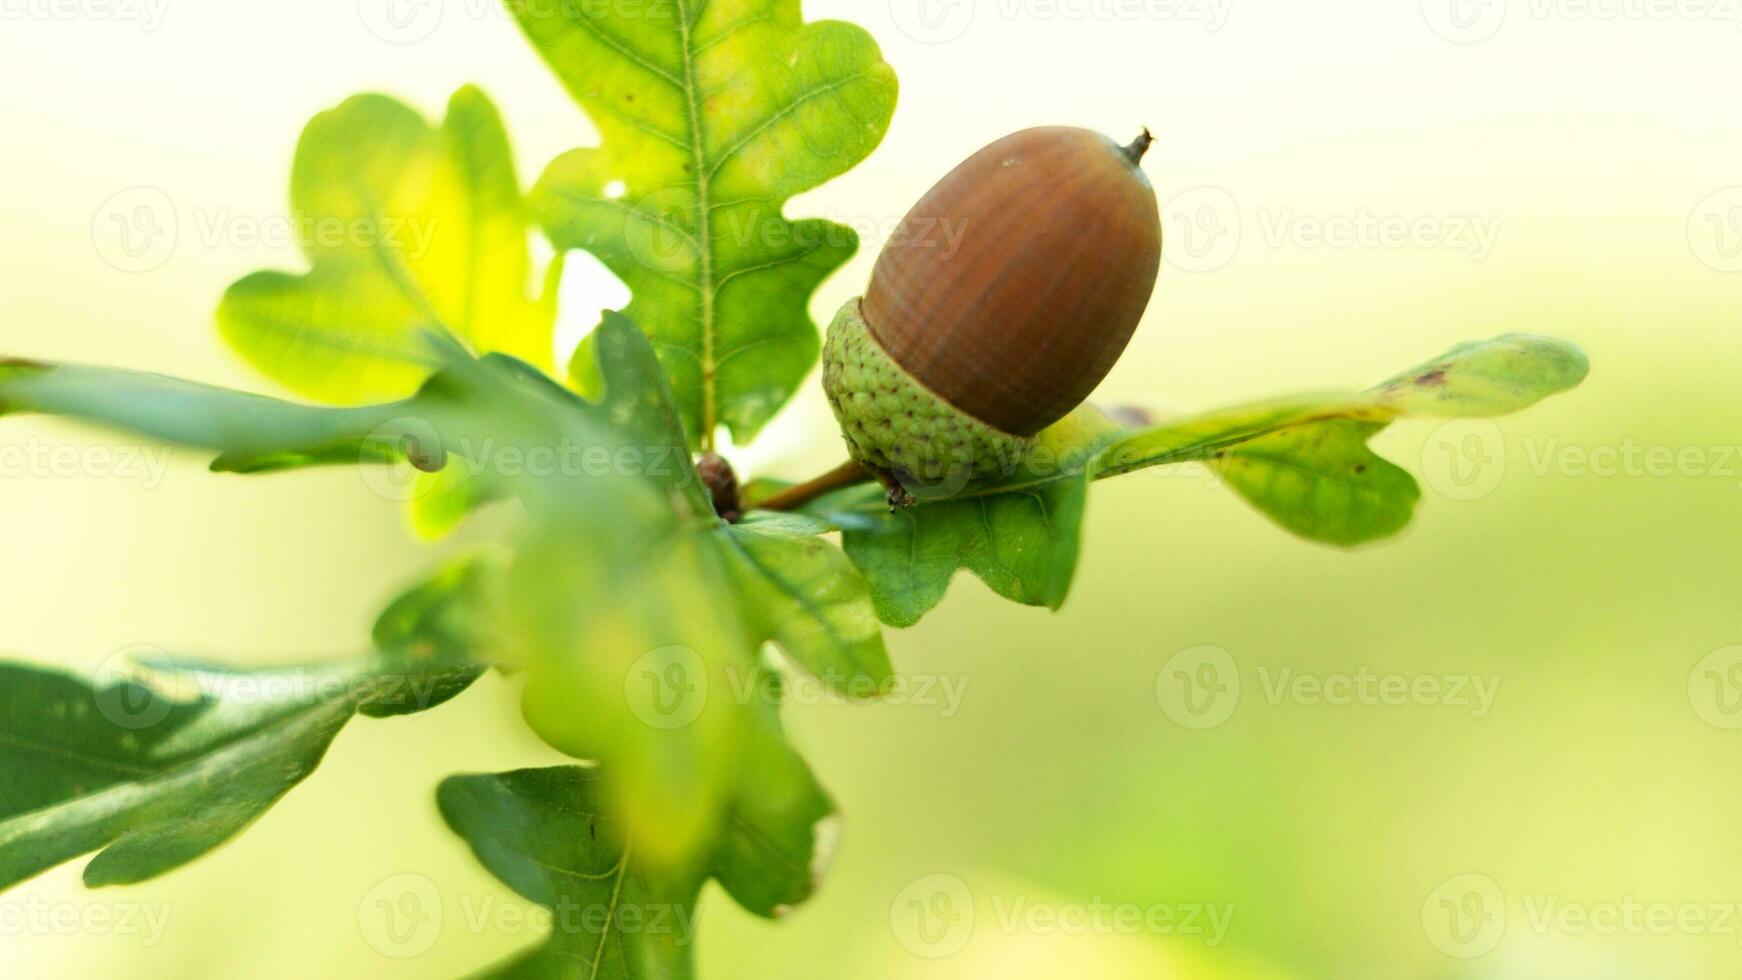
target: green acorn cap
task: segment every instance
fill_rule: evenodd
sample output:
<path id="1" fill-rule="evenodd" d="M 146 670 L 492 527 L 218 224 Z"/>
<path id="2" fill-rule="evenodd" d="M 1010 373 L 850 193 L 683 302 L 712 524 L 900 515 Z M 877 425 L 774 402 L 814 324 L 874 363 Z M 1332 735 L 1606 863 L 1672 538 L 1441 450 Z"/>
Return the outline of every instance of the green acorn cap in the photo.
<path id="1" fill-rule="evenodd" d="M 892 476 L 911 489 L 931 487 L 945 490 L 994 479 L 1016 469 L 1032 441 L 998 430 L 949 405 L 900 367 L 872 336 L 861 313 L 861 301 L 855 298 L 841 309 L 828 330 L 825 344 L 823 385 L 847 443 L 850 456 L 873 469 Z"/>
<path id="2" fill-rule="evenodd" d="M 824 386 L 854 458 L 908 486 L 987 482 L 1015 470 L 1039 432 L 1069 414 L 1098 385 L 1124 350 L 1151 296 L 1160 269 L 1161 233 L 1157 197 L 1138 166 L 1152 139 L 1147 132 L 1125 148 L 1089 130 L 1053 127 L 1022 131 L 982 149 L 939 182 L 904 219 L 880 255 L 866 296 L 843 307 L 827 333 Z"/>

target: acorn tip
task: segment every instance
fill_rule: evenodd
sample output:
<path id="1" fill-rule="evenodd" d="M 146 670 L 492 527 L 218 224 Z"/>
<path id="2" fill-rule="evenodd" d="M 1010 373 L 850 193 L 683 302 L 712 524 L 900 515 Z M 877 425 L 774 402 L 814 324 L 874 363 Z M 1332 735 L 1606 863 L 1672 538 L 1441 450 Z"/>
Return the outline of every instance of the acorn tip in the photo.
<path id="1" fill-rule="evenodd" d="M 1138 137 L 1130 144 L 1122 148 L 1122 152 L 1134 166 L 1139 164 L 1154 141 L 1154 137 L 1148 128 L 1144 127 Z"/>

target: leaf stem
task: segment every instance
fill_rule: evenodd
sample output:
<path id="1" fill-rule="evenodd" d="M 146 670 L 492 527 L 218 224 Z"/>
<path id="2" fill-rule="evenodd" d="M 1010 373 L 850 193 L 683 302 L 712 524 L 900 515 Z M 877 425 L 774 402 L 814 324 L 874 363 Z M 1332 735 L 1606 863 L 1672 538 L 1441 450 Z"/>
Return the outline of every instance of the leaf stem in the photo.
<path id="1" fill-rule="evenodd" d="M 876 477 L 871 471 L 856 461 L 850 460 L 838 467 L 807 482 L 790 487 L 763 500 L 749 502 L 751 509 L 775 511 L 793 511 L 826 494 L 844 488 L 874 481 Z"/>

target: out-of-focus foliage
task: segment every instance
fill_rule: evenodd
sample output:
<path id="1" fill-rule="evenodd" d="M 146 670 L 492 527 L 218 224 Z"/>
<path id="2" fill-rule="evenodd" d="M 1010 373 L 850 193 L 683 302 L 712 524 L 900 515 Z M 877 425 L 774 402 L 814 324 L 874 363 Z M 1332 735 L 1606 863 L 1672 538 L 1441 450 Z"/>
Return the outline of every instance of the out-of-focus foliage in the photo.
<path id="1" fill-rule="evenodd" d="M 388 717 L 432 709 L 462 692 L 480 673 L 491 630 L 490 604 L 497 571 L 485 563 L 455 566 L 391 604 L 376 627 L 377 653 L 352 661 L 247 671 L 154 656 L 108 662 L 93 680 L 19 664 L 0 664 L 0 765 L 8 775 L 0 794 L 0 890 L 89 851 L 101 850 L 83 871 L 89 886 L 135 883 L 172 870 L 233 838 L 316 768 L 337 733 L 355 716 Z"/>

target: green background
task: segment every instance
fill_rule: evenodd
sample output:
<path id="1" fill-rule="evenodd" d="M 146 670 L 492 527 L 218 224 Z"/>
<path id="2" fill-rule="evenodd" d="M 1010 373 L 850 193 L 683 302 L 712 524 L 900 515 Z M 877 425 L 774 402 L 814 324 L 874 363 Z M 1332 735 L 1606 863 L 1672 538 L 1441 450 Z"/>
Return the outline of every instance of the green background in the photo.
<path id="1" fill-rule="evenodd" d="M 1291 540 L 1198 470 L 1142 474 L 1096 486 L 1075 594 L 1060 615 L 1006 606 L 968 580 L 919 628 L 890 635 L 898 668 L 966 687 L 958 713 L 937 704 L 791 707 L 793 735 L 845 811 L 845 837 L 826 889 L 783 923 L 757 922 L 708 892 L 699 945 L 703 977 L 1705 977 L 1742 969 L 1742 927 L 1606 933 L 1532 920 L 1550 902 L 1592 912 L 1630 900 L 1680 909 L 1742 904 L 1738 716 L 1689 693 L 1696 663 L 1742 640 L 1742 458 L 1735 376 L 1742 361 L 1742 225 L 1719 237 L 1742 186 L 1742 121 L 1734 100 L 1735 23 L 1706 19 L 1580 19 L 1516 3 L 1500 33 L 1477 44 L 1448 43 L 1412 3 L 1329 10 L 1257 0 L 1236 5 L 1219 31 L 1183 19 L 1047 18 L 1040 7 L 982 6 L 962 37 L 924 44 L 883 4 L 815 3 L 807 12 L 866 22 L 903 78 L 903 102 L 886 144 L 862 169 L 795 202 L 791 212 L 887 229 L 939 174 L 986 141 L 1027 124 L 1062 122 L 1162 136 L 1148 166 L 1164 202 L 1171 256 L 1155 305 L 1100 399 L 1185 412 L 1284 392 L 1364 386 L 1463 340 L 1522 330 L 1577 340 L 1594 363 L 1584 388 L 1501 423 L 1480 453 L 1492 491 L 1472 500 L 1445 465 L 1472 430 L 1404 422 L 1378 445 L 1425 479 L 1418 523 L 1398 541 L 1348 555 Z M 210 314 L 223 285 L 257 266 L 297 266 L 292 250 L 245 243 L 236 229 L 283 214 L 292 145 L 305 118 L 357 90 L 387 89 L 433 113 L 456 83 L 480 81 L 504 109 L 525 178 L 590 130 L 501 15 L 457 2 L 418 44 L 384 43 L 352 4 L 282 10 L 189 0 L 151 32 L 113 18 L 24 16 L 0 33 L 8 190 L 0 196 L 0 348 L 13 354 L 122 364 L 270 391 L 218 345 Z M 440 713 L 347 728 L 319 773 L 225 850 L 147 886 L 87 894 L 68 865 L 0 897 L 0 907 L 151 904 L 171 916 L 161 942 L 84 930 L 45 936 L 1 922 L 0 973 L 19 976 L 452 976 L 536 941 L 525 930 L 469 921 L 492 903 L 521 907 L 439 824 L 432 789 L 444 774 L 556 762 L 518 722 L 512 684 L 494 678 Z M 356 651 L 375 610 L 433 557 L 406 534 L 398 507 L 343 470 L 256 481 L 212 476 L 180 454 L 161 482 L 91 472 L 0 477 L 0 650 L 84 670 L 136 642 L 256 664 Z M 1453 675 L 1500 683 L 1492 711 L 1429 703 L 1336 706 L 1266 698 L 1264 677 L 1297 674 Z M 997 911 L 1018 902 L 1059 910 L 1096 901 L 1135 906 L 1232 905 L 1224 941 L 1143 931 L 1069 935 L 1001 926 Z M 1240 700 L 1219 727 L 1188 730 L 1162 709 L 1156 679 L 1176 653 L 1207 644 L 1226 650 L 1239 670 Z M 147 273 L 106 265 L 105 201 L 137 185 L 167 194 L 179 219 L 172 254 Z M 1493 952 L 1466 961 L 1436 945 L 1431 913 L 1443 882 L 1471 873 L 1491 878 L 1506 900 L 1505 933 Z M 960 953 L 928 960 L 903 943 L 904 888 L 933 874 L 960 878 L 974 898 L 974 929 Z M 840 453 L 816 384 L 742 459 L 758 474 L 797 476 L 835 463 Z M 383 881 L 426 877 L 442 895 L 442 928 L 426 953 L 384 956 L 365 914 Z M 1456 235 L 1454 217 L 1500 222 L 1492 249 L 1315 245 L 1312 224 L 1366 214 Z M 1669 474 L 1583 472 L 1573 452 L 1631 447 L 1688 454 Z M 0 450 L 105 444 L 113 441 L 58 422 L 6 419 Z M 564 286 L 568 339 L 621 294 L 583 262 Z M 819 318 L 859 290 L 878 243 L 816 297 Z"/>

